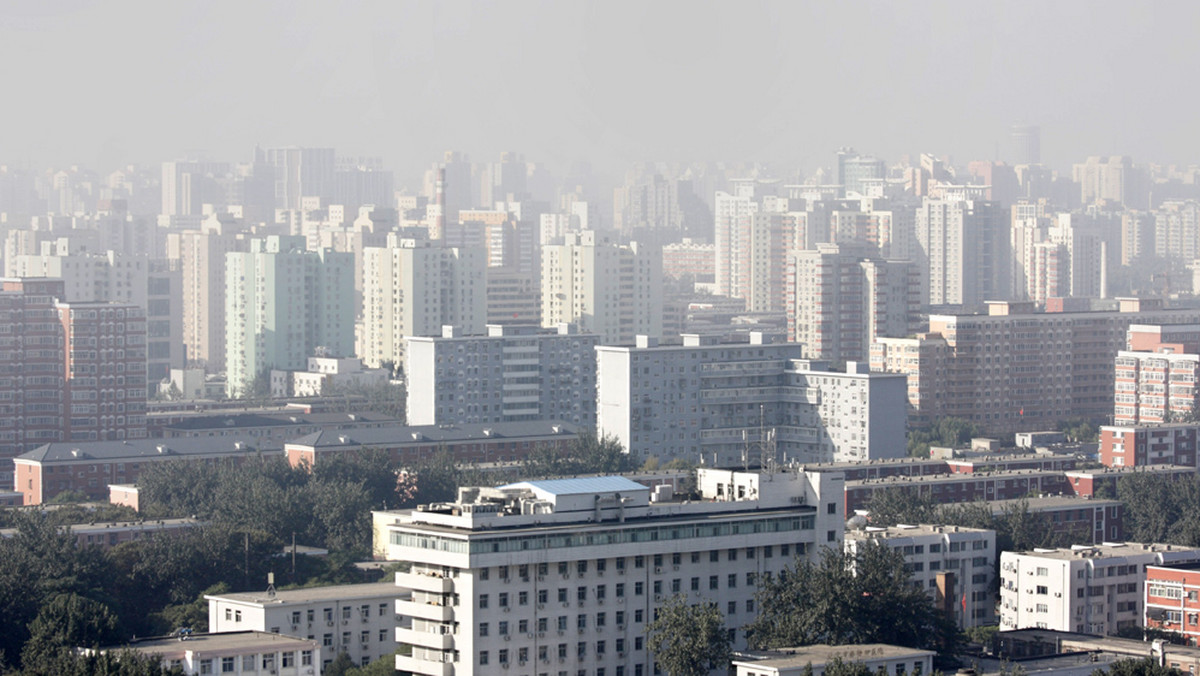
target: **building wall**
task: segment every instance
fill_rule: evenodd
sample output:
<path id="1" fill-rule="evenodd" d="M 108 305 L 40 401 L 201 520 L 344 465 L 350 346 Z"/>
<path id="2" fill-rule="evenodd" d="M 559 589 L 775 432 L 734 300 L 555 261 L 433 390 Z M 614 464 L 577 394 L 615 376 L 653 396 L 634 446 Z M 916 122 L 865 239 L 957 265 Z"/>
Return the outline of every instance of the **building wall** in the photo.
<path id="1" fill-rule="evenodd" d="M 1193 566 L 1172 567 L 1146 566 L 1143 626 L 1181 634 L 1187 638 L 1190 645 L 1196 645 L 1200 637 L 1200 571 Z"/>
<path id="2" fill-rule="evenodd" d="M 1192 423 L 1158 425 L 1124 425 L 1102 426 L 1100 430 L 1099 458 L 1101 463 L 1110 467 L 1135 467 L 1166 464 L 1197 467 L 1197 444 L 1200 439 L 1200 424 Z"/>

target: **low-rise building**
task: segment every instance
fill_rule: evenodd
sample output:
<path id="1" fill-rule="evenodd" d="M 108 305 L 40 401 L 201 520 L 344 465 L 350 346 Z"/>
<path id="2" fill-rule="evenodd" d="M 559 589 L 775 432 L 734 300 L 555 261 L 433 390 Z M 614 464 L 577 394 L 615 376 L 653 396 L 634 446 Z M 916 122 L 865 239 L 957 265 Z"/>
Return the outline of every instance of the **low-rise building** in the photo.
<path id="1" fill-rule="evenodd" d="M 82 493 L 92 500 L 107 500 L 110 496 L 110 484 L 134 484 L 147 463 L 181 459 L 214 461 L 227 459 L 239 462 L 249 457 L 265 453 L 280 453 L 277 446 L 274 451 L 264 449 L 256 439 L 224 437 L 220 438 L 139 439 L 135 440 L 46 444 L 15 458 L 16 490 L 22 493 L 25 505 L 45 504 L 62 492 L 73 491 Z"/>
<path id="2" fill-rule="evenodd" d="M 278 676 L 307 676 L 318 672 L 317 665 L 328 664 L 331 660 L 323 654 L 317 641 L 258 631 L 242 631 L 227 633 L 190 634 L 140 639 L 127 645 L 102 648 L 102 653 L 127 648 L 140 653 L 159 657 L 165 667 L 180 669 L 189 676 L 200 674 L 274 674 Z"/>
<path id="3" fill-rule="evenodd" d="M 1036 628 L 1114 636 L 1122 628 L 1138 625 L 1143 621 L 1145 566 L 1200 561 L 1200 549 L 1166 544 L 1106 543 L 1062 549 L 1035 550 L 1031 552 L 1005 552 L 1001 553 L 1000 614 L 1000 630 Z"/>
<path id="4" fill-rule="evenodd" d="M 835 660 L 848 664 L 862 664 L 872 673 L 881 676 L 921 676 L 933 673 L 932 660 L 936 652 L 884 644 L 829 645 L 817 644 L 806 646 L 766 651 L 748 651 L 735 654 L 732 662 L 736 676 L 824 676 L 826 665 Z"/>
<path id="5" fill-rule="evenodd" d="M 1071 536 L 1076 542 L 1096 544 L 1107 542 L 1120 542 L 1125 538 L 1123 524 L 1124 504 L 1118 500 L 1110 499 L 1082 498 L 1069 496 L 1044 496 L 992 501 L 988 503 L 994 517 L 1018 510 L 1028 510 L 1030 514 L 1041 515 L 1052 536 Z"/>
<path id="6" fill-rule="evenodd" d="M 364 666 L 396 650 L 394 606 L 399 591 L 393 582 L 382 583 L 324 586 L 255 593 L 234 593 L 204 596 L 209 606 L 209 629 L 215 633 L 252 631 L 286 635 L 318 641 L 326 660 L 331 660 L 339 653 L 345 652 L 355 664 Z"/>
<path id="7" fill-rule="evenodd" d="M 1198 464 L 1197 444 L 1200 439 L 1200 423 L 1171 423 L 1101 426 L 1100 431 L 1099 459 L 1102 464 L 1111 467 L 1140 467 L 1148 465 L 1170 464 L 1196 468 Z"/>
<path id="8" fill-rule="evenodd" d="M 913 583 L 928 592 L 937 606 L 961 629 L 996 624 L 994 581 L 995 575 L 996 533 L 992 530 L 936 525 L 899 525 L 887 528 L 868 527 L 862 530 L 847 530 L 845 534 L 845 550 L 851 554 L 871 542 L 878 542 L 902 553 Z"/>
<path id="9" fill-rule="evenodd" d="M 799 557 L 815 558 L 823 546 L 841 547 L 843 522 L 840 475 L 799 471 L 743 472 L 701 468 L 697 474 L 701 500 L 675 500 L 668 486 L 651 489 L 624 477 L 614 476 L 521 482 L 493 488 L 461 488 L 456 502 L 423 506 L 417 510 L 374 513 L 376 556 L 412 562 L 411 572 L 396 575 L 402 596 L 395 606 L 399 620 L 397 669 L 418 674 L 493 674 L 511 666 L 518 673 L 567 672 L 652 674 L 653 663 L 645 642 L 645 629 L 660 604 L 680 593 L 692 600 L 716 603 L 723 613 L 735 650 L 747 645 L 743 627 L 757 616 L 754 599 L 759 575 L 776 575 Z"/>
<path id="10" fill-rule="evenodd" d="M 1182 634 L 1193 647 L 1200 641 L 1200 563 L 1192 562 L 1172 565 L 1150 565 L 1145 567 L 1144 627 Z"/>
<path id="11" fill-rule="evenodd" d="M 106 549 L 125 543 L 164 534 L 174 534 L 197 527 L 201 523 L 192 518 L 164 519 L 63 525 L 59 530 L 73 535 L 80 547 L 96 547 Z M 5 538 L 15 537 L 17 528 L 0 528 L 0 537 Z"/>
<path id="12" fill-rule="evenodd" d="M 366 368 L 358 358 L 314 356 L 308 358 L 307 369 L 302 371 L 274 370 L 270 372 L 271 397 L 312 397 L 330 394 L 344 388 L 364 388 L 386 386 L 391 376 L 389 370 L 384 368 Z"/>

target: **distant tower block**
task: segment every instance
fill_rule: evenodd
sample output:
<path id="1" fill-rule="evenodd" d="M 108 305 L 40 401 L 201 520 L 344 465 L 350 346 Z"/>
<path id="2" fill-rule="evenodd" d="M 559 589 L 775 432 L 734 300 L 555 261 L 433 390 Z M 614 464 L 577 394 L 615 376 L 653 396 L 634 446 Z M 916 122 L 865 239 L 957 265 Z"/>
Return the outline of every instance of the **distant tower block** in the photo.
<path id="1" fill-rule="evenodd" d="M 1010 136 L 1013 152 L 1013 165 L 1033 165 L 1041 163 L 1040 150 L 1040 127 L 1035 125 L 1019 125 L 1011 127 Z"/>

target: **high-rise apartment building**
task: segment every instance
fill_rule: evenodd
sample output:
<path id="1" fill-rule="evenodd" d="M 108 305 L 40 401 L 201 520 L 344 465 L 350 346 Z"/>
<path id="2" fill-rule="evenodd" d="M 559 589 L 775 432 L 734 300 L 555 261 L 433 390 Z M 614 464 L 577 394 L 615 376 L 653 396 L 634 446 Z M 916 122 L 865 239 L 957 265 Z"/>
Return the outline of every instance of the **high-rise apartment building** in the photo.
<path id="1" fill-rule="evenodd" d="M 712 336 L 684 335 L 682 345 L 662 345 L 642 336 L 634 347 L 600 346 L 597 350 L 597 429 L 614 437 L 635 457 L 680 458 L 721 466 L 761 462 L 765 456 L 810 462 L 904 457 L 905 379 L 866 371 L 866 364 L 848 363 L 845 373 L 830 370 L 827 363 L 803 359 L 804 347 L 797 343 L 768 344 L 759 333 L 751 333 L 749 343 L 720 343 Z"/>
<path id="2" fill-rule="evenodd" d="M 735 650 L 746 647 L 744 627 L 757 616 L 755 593 L 761 576 L 778 574 L 798 557 L 816 561 L 821 548 L 842 546 L 841 475 L 788 470 L 773 473 L 739 472 L 701 468 L 698 473 L 699 500 L 676 500 L 668 485 L 653 489 L 618 476 L 520 482 L 499 487 L 462 488 L 454 504 L 424 506 L 419 510 L 374 513 L 377 557 L 413 562 L 411 572 L 397 574 L 398 670 L 416 674 L 494 674 L 508 668 L 518 673 L 583 672 L 650 676 L 654 669 L 645 631 L 656 610 L 674 595 L 687 595 L 689 602 L 712 602 L 721 610 Z"/>
<path id="3" fill-rule="evenodd" d="M 225 368 L 225 255 L 238 249 L 238 244 L 231 229 L 237 222 L 231 217 L 222 218 L 214 214 L 205 221 L 200 230 L 190 230 L 169 234 L 168 239 L 168 260 L 176 261 L 182 278 L 181 287 L 182 339 L 186 352 L 186 360 L 189 365 L 204 364 L 211 372 Z"/>
<path id="4" fill-rule="evenodd" d="M 873 181 L 879 181 L 886 178 L 886 167 L 883 160 L 870 156 L 860 155 L 851 148 L 841 148 L 837 153 L 837 181 L 841 188 L 841 196 L 866 194 L 866 185 Z"/>
<path id="5" fill-rule="evenodd" d="M 484 249 L 436 246 L 429 240 L 403 239 L 391 234 L 386 247 L 367 247 L 363 249 L 363 293 L 362 322 L 358 355 L 370 367 L 380 367 L 384 361 L 399 365 L 404 363 L 404 339 L 409 336 L 440 336 L 443 325 L 459 326 L 467 334 L 483 333 L 487 314 L 486 263 Z"/>
<path id="6" fill-rule="evenodd" d="M 1172 258 L 1189 262 L 1200 258 L 1200 202 L 1193 200 L 1165 202 L 1152 212 L 1154 221 L 1153 234 L 1153 250 L 1156 255 L 1163 258 Z"/>
<path id="7" fill-rule="evenodd" d="M 1084 205 L 1106 202 L 1122 205 L 1132 208 L 1147 208 L 1143 172 L 1135 168 L 1131 158 L 1127 156 L 1113 156 L 1105 158 L 1094 156 L 1089 158 L 1083 163 L 1072 165 L 1072 180 L 1081 187 L 1081 200 Z"/>
<path id="8" fill-rule="evenodd" d="M 162 202 L 160 214 L 169 216 L 192 215 L 197 216 L 201 214 L 203 205 L 219 201 L 220 190 L 216 178 L 228 173 L 230 168 L 227 163 L 217 162 L 180 160 L 162 163 L 161 196 Z"/>
<path id="9" fill-rule="evenodd" d="M 1191 324 L 1171 325 L 1149 325 L 1133 324 L 1128 329 L 1128 349 L 1117 353 L 1115 364 L 1113 423 L 1119 425 L 1133 425 L 1145 423 L 1179 422 L 1200 412 L 1200 393 L 1197 389 L 1197 380 L 1200 376 L 1200 325 Z"/>
<path id="10" fill-rule="evenodd" d="M 591 428 L 595 423 L 595 380 L 597 335 L 581 334 L 565 324 L 552 333 L 533 326 L 488 326 L 487 335 L 464 335 L 452 327 L 444 327 L 442 337 L 408 337 L 406 346 L 407 420 L 410 425 L 432 425 L 543 420 L 560 420 Z"/>
<path id="11" fill-rule="evenodd" d="M 986 300 L 1005 299 L 1009 293 L 1011 256 L 1008 213 L 997 203 L 974 200 L 933 199 L 926 198 L 916 212 L 916 245 L 913 249 L 915 261 L 922 273 L 923 301 L 931 305 L 957 306 L 969 311 L 981 308 Z"/>
<path id="12" fill-rule="evenodd" d="M 1036 125 L 1015 125 L 1010 128 L 1010 142 L 1012 146 L 1012 160 L 1014 165 L 1036 165 L 1041 163 L 1040 148 L 1040 127 Z"/>
<path id="13" fill-rule="evenodd" d="M 230 396 L 244 395 L 255 379 L 273 369 L 302 370 L 317 347 L 324 347 L 326 356 L 348 356 L 354 353 L 354 320 L 353 255 L 329 250 L 308 251 L 303 236 L 271 236 L 251 241 L 249 252 L 226 253 L 226 387 Z"/>
<path id="14" fill-rule="evenodd" d="M 336 166 L 335 152 L 333 148 L 280 147 L 280 148 L 255 149 L 256 161 L 272 168 L 275 182 L 275 208 L 290 209 L 302 209 L 302 197 L 319 197 L 323 203 L 327 203 L 333 192 Z"/>
<path id="15" fill-rule="evenodd" d="M 147 379 L 146 314 L 144 309 L 130 304 L 93 302 L 89 303 L 57 302 L 55 309 L 62 326 L 64 381 L 63 403 L 64 425 L 63 441 L 118 440 L 144 438 L 146 434 Z"/>
<path id="16" fill-rule="evenodd" d="M 636 335 L 660 335 L 662 331 L 662 252 L 635 242 L 623 245 L 611 242 L 593 231 L 565 235 L 564 244 L 543 246 L 542 251 L 542 326 L 553 327 L 562 324 L 576 324 L 581 332 L 598 334 L 602 344 L 631 344 Z"/>
<path id="17" fill-rule="evenodd" d="M 1132 323 L 1195 323 L 1200 321 L 1200 309 L 1161 309 L 1161 305 L 1135 299 L 1121 299 L 1121 311 L 1034 313 L 1032 303 L 988 302 L 989 315 L 931 315 L 929 332 L 913 338 L 880 338 L 872 345 L 871 368 L 917 376 L 909 385 L 909 402 L 914 421 L 922 424 L 947 415 L 972 421 L 990 433 L 1052 429 L 1062 420 L 1079 417 L 1102 422 L 1112 415 L 1116 355 L 1126 346 L 1126 331 Z"/>
<path id="18" fill-rule="evenodd" d="M 788 253 L 787 292 L 788 339 L 803 344 L 808 358 L 835 361 L 867 361 L 870 345 L 878 336 L 903 336 L 908 334 L 910 323 L 919 310 L 919 281 L 908 261 L 887 261 L 880 259 L 868 245 L 819 244 L 815 250 L 793 250 Z"/>
<path id="19" fill-rule="evenodd" d="M 754 215 L 759 211 L 759 204 L 753 200 L 752 195 L 717 192 L 715 197 L 714 224 L 716 291 L 717 295 L 747 299 L 750 294 L 752 249 L 750 236 L 754 223 Z"/>

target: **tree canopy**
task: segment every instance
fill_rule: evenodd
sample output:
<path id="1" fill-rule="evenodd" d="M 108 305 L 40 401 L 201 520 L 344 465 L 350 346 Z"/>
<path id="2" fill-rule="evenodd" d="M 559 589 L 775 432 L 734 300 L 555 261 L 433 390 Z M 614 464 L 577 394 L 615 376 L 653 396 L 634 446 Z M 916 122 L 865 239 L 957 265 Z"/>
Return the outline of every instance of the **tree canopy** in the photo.
<path id="1" fill-rule="evenodd" d="M 746 627 L 751 647 L 768 649 L 821 643 L 833 644 L 882 643 L 951 652 L 958 646 L 958 632 L 952 621 L 935 607 L 925 591 L 912 585 L 901 553 L 871 541 L 852 554 L 833 548 L 825 548 L 816 562 L 801 557 L 779 574 L 763 580 L 756 595 L 759 611 L 758 617 Z"/>
<path id="2" fill-rule="evenodd" d="M 678 594 L 670 598 L 657 609 L 655 619 L 646 627 L 648 648 L 656 663 L 670 676 L 705 676 L 715 669 L 728 668 L 730 657 L 730 642 L 723 615 L 714 603 L 706 602 L 688 605 L 687 595 Z"/>
<path id="3" fill-rule="evenodd" d="M 1092 676 L 1183 676 L 1183 672 L 1178 669 L 1160 665 L 1153 659 L 1148 657 L 1139 659 L 1129 658 L 1115 661 L 1109 665 L 1107 669 L 1097 669 L 1092 672 Z"/>

